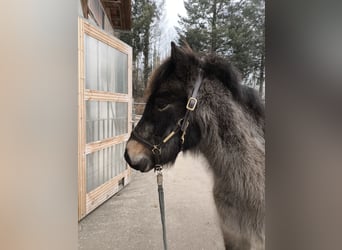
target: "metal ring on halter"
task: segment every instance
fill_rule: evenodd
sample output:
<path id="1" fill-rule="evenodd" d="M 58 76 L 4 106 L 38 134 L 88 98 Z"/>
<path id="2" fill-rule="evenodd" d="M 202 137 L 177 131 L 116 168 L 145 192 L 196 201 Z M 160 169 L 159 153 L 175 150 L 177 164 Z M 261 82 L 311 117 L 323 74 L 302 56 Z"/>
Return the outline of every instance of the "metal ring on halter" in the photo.
<path id="1" fill-rule="evenodd" d="M 178 120 L 177 124 L 180 128 L 182 125 L 183 120 L 184 122 L 184 118 L 182 118 Z"/>
<path id="2" fill-rule="evenodd" d="M 154 155 L 161 155 L 161 149 L 159 145 L 153 145 L 153 146 L 152 150 L 151 150 Z"/>

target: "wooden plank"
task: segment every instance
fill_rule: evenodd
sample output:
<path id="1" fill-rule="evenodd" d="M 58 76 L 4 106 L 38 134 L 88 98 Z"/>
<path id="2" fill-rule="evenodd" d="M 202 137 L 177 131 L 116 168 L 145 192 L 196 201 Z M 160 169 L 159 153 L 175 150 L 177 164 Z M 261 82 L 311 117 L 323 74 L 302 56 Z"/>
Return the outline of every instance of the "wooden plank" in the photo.
<path id="1" fill-rule="evenodd" d="M 86 212 L 87 214 L 103 203 L 105 201 L 111 197 L 120 190 L 119 187 L 119 180 L 120 182 L 122 178 L 125 178 L 125 185 L 127 184 L 126 179 L 128 179 L 127 172 L 127 170 L 105 183 L 100 186 L 94 190 L 88 193 L 87 192 L 86 198 L 87 210 Z"/>
<path id="2" fill-rule="evenodd" d="M 91 24 L 84 22 L 84 30 L 86 34 L 112 47 L 117 49 L 126 54 L 128 54 L 131 47 L 122 41 L 114 37 L 110 34 L 93 26 Z"/>
<path id="3" fill-rule="evenodd" d="M 85 97 L 84 95 L 85 100 L 95 100 L 104 101 L 123 102 L 129 102 L 130 98 L 129 99 L 129 95 L 125 94 L 108 92 L 102 91 L 92 90 L 86 89 L 85 92 Z"/>
<path id="4" fill-rule="evenodd" d="M 109 187 L 113 184 L 120 181 L 121 179 L 127 175 L 127 171 L 125 170 L 111 179 L 104 183 L 102 185 L 87 193 L 87 197 L 92 198 L 96 198 L 104 193 L 108 187 Z"/>
<path id="5" fill-rule="evenodd" d="M 85 150 L 85 154 L 87 154 L 92 153 L 105 148 L 110 147 L 117 144 L 127 141 L 130 135 L 131 134 L 125 134 L 121 135 L 103 140 L 86 144 Z"/>
<path id="6" fill-rule="evenodd" d="M 128 109 L 128 133 L 131 134 L 132 130 L 133 117 L 132 116 L 133 103 L 132 88 L 132 73 L 133 69 L 132 54 L 132 49 L 130 46 L 128 54 L 128 94 L 129 98 Z M 127 178 L 127 183 L 130 181 L 131 169 L 127 163 L 126 166 L 128 173 L 129 178 Z"/>
<path id="7" fill-rule="evenodd" d="M 78 216 L 79 220 L 85 216 L 86 212 L 86 191 L 85 186 L 86 182 L 85 169 L 85 158 L 84 151 L 85 139 L 84 135 L 85 131 L 85 124 L 84 89 L 84 37 L 83 22 L 80 17 L 78 20 L 78 90 L 79 88 L 78 97 Z"/>

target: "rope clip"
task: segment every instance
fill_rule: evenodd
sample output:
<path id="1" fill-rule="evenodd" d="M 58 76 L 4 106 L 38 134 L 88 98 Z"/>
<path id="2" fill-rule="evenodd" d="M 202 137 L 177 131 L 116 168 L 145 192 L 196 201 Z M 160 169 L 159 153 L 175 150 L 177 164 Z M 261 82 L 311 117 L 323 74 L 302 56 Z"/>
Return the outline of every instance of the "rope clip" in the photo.
<path id="1" fill-rule="evenodd" d="M 162 174 L 163 167 L 160 165 L 156 165 L 154 169 L 154 171 L 157 175 Z"/>
<path id="2" fill-rule="evenodd" d="M 162 186 L 163 182 L 163 176 L 162 171 L 163 169 L 161 165 L 156 165 L 154 170 L 156 174 L 157 178 L 157 182 L 158 186 Z"/>

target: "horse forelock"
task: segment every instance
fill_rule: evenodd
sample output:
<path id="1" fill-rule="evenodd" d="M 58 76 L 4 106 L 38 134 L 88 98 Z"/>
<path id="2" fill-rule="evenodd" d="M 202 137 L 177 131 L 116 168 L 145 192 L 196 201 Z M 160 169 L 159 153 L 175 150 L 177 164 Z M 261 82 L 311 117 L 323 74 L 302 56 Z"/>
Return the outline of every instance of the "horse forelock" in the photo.
<path id="1" fill-rule="evenodd" d="M 174 64 L 171 59 L 172 58 L 167 58 L 153 73 L 150 78 L 146 88 L 144 94 L 145 99 L 148 99 L 155 91 L 160 85 L 161 83 L 167 79 L 174 70 L 175 65 Z"/>
<path id="2" fill-rule="evenodd" d="M 186 42 L 183 42 L 183 47 L 178 47 L 178 51 L 182 58 L 178 61 L 177 59 L 173 59 L 170 55 L 152 74 L 147 85 L 144 95 L 146 99 L 153 94 L 160 85 L 162 83 L 169 78 L 171 74 L 177 74 L 185 77 L 189 73 L 189 68 L 194 68 L 200 66 L 202 62 L 198 55 L 196 54 Z"/>

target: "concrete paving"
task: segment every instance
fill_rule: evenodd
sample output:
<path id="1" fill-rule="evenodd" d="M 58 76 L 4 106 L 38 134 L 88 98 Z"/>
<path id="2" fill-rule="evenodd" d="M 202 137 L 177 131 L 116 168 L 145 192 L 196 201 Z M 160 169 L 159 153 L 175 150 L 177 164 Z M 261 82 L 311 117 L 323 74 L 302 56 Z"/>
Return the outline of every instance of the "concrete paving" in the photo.
<path id="1" fill-rule="evenodd" d="M 133 171 L 131 183 L 85 218 L 79 224 L 79 249 L 86 250 L 102 250 L 106 249 L 121 250 L 163 250 L 162 233 L 158 201 L 156 178 L 153 171 L 144 174 Z M 223 250 L 224 246 L 219 226 L 216 210 L 212 196 L 212 177 L 203 159 L 180 154 L 174 167 L 164 171 L 164 186 L 166 213 L 166 221 L 168 244 L 169 250 Z"/>

